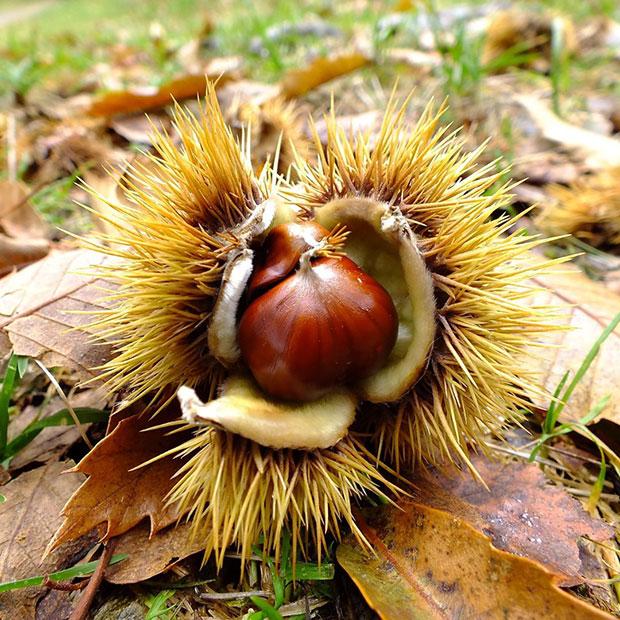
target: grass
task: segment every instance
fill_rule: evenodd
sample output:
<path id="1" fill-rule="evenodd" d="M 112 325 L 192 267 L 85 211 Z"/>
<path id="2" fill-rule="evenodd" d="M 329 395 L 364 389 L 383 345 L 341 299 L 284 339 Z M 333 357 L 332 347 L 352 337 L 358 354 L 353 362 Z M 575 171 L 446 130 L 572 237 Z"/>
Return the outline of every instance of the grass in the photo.
<path id="1" fill-rule="evenodd" d="M 335 568 L 333 563 L 325 562 L 318 564 L 297 561 L 293 563 L 291 553 L 291 538 L 289 533 L 285 532 L 282 537 L 280 566 L 276 567 L 275 558 L 267 557 L 258 547 L 253 550 L 256 555 L 264 558 L 270 571 L 274 595 L 273 604 L 257 596 L 252 596 L 251 600 L 258 610 L 248 616 L 248 620 L 283 620 L 278 610 L 284 603 L 289 602 L 292 593 L 291 586 L 306 581 L 312 582 L 333 581 L 335 574 Z M 304 619 L 305 614 L 299 617 Z"/>
<path id="2" fill-rule="evenodd" d="M 97 569 L 98 561 L 95 561 L 82 564 L 46 575 L 33 576 L 28 578 L 0 583 L 0 593 L 41 585 L 44 581 L 46 577 L 53 581 L 63 581 L 92 574 Z M 109 563 L 111 565 L 121 562 L 128 557 L 126 554 L 117 554 L 112 557 Z"/>
<path id="3" fill-rule="evenodd" d="M 620 474 L 620 458 L 597 436 L 587 426 L 600 415 L 609 402 L 611 395 L 607 395 L 594 405 L 590 411 L 575 422 L 558 423 L 561 415 L 575 390 L 586 374 L 599 352 L 602 345 L 620 324 L 620 313 L 618 313 L 593 344 L 570 381 L 570 372 L 566 371 L 556 389 L 542 425 L 541 434 L 536 441 L 529 457 L 530 462 L 534 461 L 547 442 L 553 439 L 572 432 L 577 433 L 593 442 L 599 451 L 600 457 L 599 473 L 591 492 L 589 503 L 589 507 L 593 509 L 597 502 L 603 489 L 607 471 L 607 464 L 606 455 L 613 464 L 617 474 Z"/>
<path id="4" fill-rule="evenodd" d="M 158 0 L 130 3 L 123 0 L 103 0 L 86 4 L 78 0 L 57 0 L 41 13 L 0 31 L 5 42 L 0 47 L 0 92 L 16 92 L 22 97 L 35 85 L 51 81 L 67 83 L 67 76 L 74 76 L 69 89 L 80 89 L 93 66 L 100 63 L 113 64 L 119 53 L 137 51 L 144 55 L 152 71 L 150 83 L 164 82 L 181 69 L 170 52 L 197 36 L 209 22 L 214 28 L 206 55 L 243 55 L 253 79 L 275 80 L 287 69 L 305 64 L 309 54 L 328 53 L 329 45 L 320 33 L 302 35 L 294 32 L 275 38 L 270 30 L 274 25 L 307 23 L 312 20 L 323 19 L 342 31 L 343 38 L 335 42 L 339 48 L 346 47 L 364 28 L 375 46 L 390 45 L 391 35 L 384 33 L 377 38 L 378 24 L 396 6 L 394 1 L 349 3 L 332 6 L 322 0 L 295 2 L 291 0 L 223 1 L 215 11 L 213 3 L 206 0 L 177 0 L 173 2 Z M 463 24 L 457 30 L 455 44 L 444 50 L 444 67 L 449 81 L 456 90 L 468 87 L 492 68 L 480 65 L 480 39 L 464 37 L 465 30 Z M 556 0 L 546 0 L 543 5 L 580 18 L 604 12 L 614 14 L 612 0 L 579 3 Z M 457 2 L 444 2 L 437 5 L 428 0 L 423 4 L 415 3 L 407 16 L 413 21 L 426 4 L 431 13 Z M 164 48 L 151 31 L 152 24 L 159 24 L 163 32 Z M 501 62 L 514 65 L 516 59 L 509 53 Z M 19 4 L 5 1 L 0 7 L 9 8 Z M 514 51 L 519 56 L 527 52 L 523 49 Z M 257 45 L 263 52 L 256 52 Z"/>
<path id="5" fill-rule="evenodd" d="M 24 448 L 35 439 L 38 434 L 46 428 L 61 426 L 74 425 L 75 421 L 73 414 L 75 414 L 80 424 L 106 421 L 110 413 L 100 409 L 84 407 L 73 408 L 73 410 L 65 409 L 60 410 L 51 415 L 33 421 L 14 438 L 8 442 L 8 429 L 11 416 L 11 403 L 14 392 L 27 369 L 29 360 L 27 357 L 13 355 L 9 359 L 0 390 L 0 465 L 6 468 L 10 465 L 10 461 Z"/>

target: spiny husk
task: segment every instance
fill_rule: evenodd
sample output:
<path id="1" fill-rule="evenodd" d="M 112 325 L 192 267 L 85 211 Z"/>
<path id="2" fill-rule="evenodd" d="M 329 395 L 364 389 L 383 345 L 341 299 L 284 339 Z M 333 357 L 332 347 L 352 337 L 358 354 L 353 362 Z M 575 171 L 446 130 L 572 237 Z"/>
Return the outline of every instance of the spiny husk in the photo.
<path id="1" fill-rule="evenodd" d="M 309 157 L 311 144 L 304 130 L 304 122 L 296 103 L 280 97 L 275 97 L 260 105 L 242 104 L 238 112 L 239 118 L 243 124 L 249 127 L 252 143 L 252 160 L 255 168 L 259 170 L 269 161 L 273 162 L 274 154 L 278 153 L 277 167 L 279 172 L 286 174 L 295 160 L 295 153 L 303 158 Z"/>
<path id="2" fill-rule="evenodd" d="M 535 220 L 536 225 L 542 230 L 551 235 L 569 234 L 596 247 L 620 246 L 620 168 L 611 168 L 591 177 L 580 178 L 568 187 L 556 185 L 548 187 L 549 202 L 542 207 Z"/>
<path id="3" fill-rule="evenodd" d="M 399 493 L 380 473 L 384 458 L 398 465 L 466 459 L 467 444 L 503 420 L 516 419 L 532 379 L 515 360 L 538 332 L 549 328 L 541 314 L 519 303 L 528 292 L 519 283 L 540 268 L 520 264 L 523 255 L 540 241 L 506 233 L 515 220 L 493 221 L 490 215 L 508 201 L 508 186 L 486 195 L 499 178 L 491 166 L 475 169 L 477 153 L 463 154 L 458 140 L 437 127 L 440 115 L 427 111 L 412 131 L 406 127 L 404 111 L 391 104 L 372 151 L 364 135 L 350 142 L 331 117 L 326 148 L 316 136 L 318 163 L 311 165 L 299 158 L 297 169 L 303 184 L 288 194 L 292 204 L 304 207 L 308 215 L 332 199 L 367 197 L 400 207 L 414 233 L 435 285 L 439 333 L 426 372 L 402 402 L 365 415 L 359 425 L 374 438 L 374 453 L 369 452 L 354 432 L 329 449 L 305 451 L 270 449 L 214 427 L 194 427 L 194 437 L 173 451 L 190 457 L 181 470 L 169 501 L 176 502 L 192 524 L 194 535 L 204 541 L 207 554 L 214 552 L 221 566 L 226 547 L 236 544 L 246 558 L 262 533 L 266 549 L 278 551 L 283 530 L 290 530 L 296 552 L 325 551 L 328 532 L 338 537 L 342 521 L 363 539 L 355 524 L 352 501 L 366 493 Z M 244 242 L 234 231 L 272 191 L 268 172 L 260 182 L 253 179 L 247 153 L 238 148 L 222 121 L 212 89 L 201 119 L 197 121 L 177 110 L 176 126 L 183 143 L 179 151 L 166 136 L 158 136 L 155 173 L 135 171 L 132 198 L 136 206 L 115 205 L 118 232 L 107 251 L 123 260 L 105 275 L 120 285 L 116 305 L 100 318 L 101 335 L 116 342 L 117 355 L 104 369 L 112 389 L 128 388 L 130 400 L 148 393 L 159 396 L 181 385 L 215 387 L 222 371 L 209 354 L 206 329 L 221 281 L 225 259 Z"/>
<path id="4" fill-rule="evenodd" d="M 206 554 L 214 553 L 218 566 L 222 565 L 226 548 L 236 546 L 244 559 L 249 557 L 261 534 L 264 538 L 264 549 L 273 551 L 279 559 L 282 534 L 289 530 L 292 538 L 292 558 L 296 558 L 299 550 L 305 556 L 311 547 L 317 550 L 319 562 L 327 547 L 326 531 L 339 539 L 343 521 L 351 528 L 362 544 L 369 546 L 355 522 L 353 508 L 355 500 L 371 493 L 387 499 L 385 493 L 395 494 L 401 491 L 393 484 L 387 481 L 376 467 L 374 458 L 357 438 L 350 434 L 331 449 L 309 451 L 268 449 L 235 434 L 211 427 L 188 427 L 195 432 L 194 437 L 172 451 L 189 459 L 178 472 L 179 480 L 171 492 L 170 501 L 177 502 L 181 512 L 192 525 L 192 533 L 197 539 L 210 541 Z"/>
<path id="5" fill-rule="evenodd" d="M 208 354 L 207 325 L 219 290 L 226 259 L 245 242 L 239 229 L 275 189 L 275 180 L 267 166 L 258 180 L 253 174 L 247 144 L 239 145 L 221 116 L 214 89 L 209 85 L 205 103 L 197 118 L 177 106 L 174 113 L 174 125 L 182 143 L 178 147 L 167 134 L 154 129 L 154 146 L 158 155 L 150 157 L 150 165 L 133 167 L 127 176 L 128 204 L 109 204 L 115 216 L 107 218 L 116 231 L 111 235 L 98 235 L 106 245 L 95 248 L 122 259 L 102 272 L 103 277 L 117 286 L 110 309 L 102 312 L 95 324 L 99 337 L 115 345 L 116 354 L 102 369 L 111 391 L 126 390 L 128 403 L 150 394 L 156 402 L 163 395 L 172 395 L 180 384 L 216 386 L 222 374 L 221 366 Z"/>
<path id="6" fill-rule="evenodd" d="M 481 149 L 464 154 L 459 138 L 438 127 L 444 107 L 433 113 L 430 104 L 415 127 L 409 129 L 405 120 L 406 103 L 399 110 L 391 101 L 373 150 L 363 134 L 350 140 L 333 115 L 327 120 L 328 138 L 324 148 L 316 135 L 318 162 L 297 161 L 300 186 L 289 194 L 291 200 L 305 208 L 308 214 L 335 199 L 363 197 L 383 201 L 399 209 L 409 221 L 435 285 L 437 332 L 427 371 L 400 402 L 387 408 L 382 415 L 367 416 L 368 430 L 373 433 L 378 456 L 397 467 L 451 460 L 468 463 L 468 445 L 478 443 L 483 434 L 521 416 L 519 410 L 527 405 L 529 394 L 537 392 L 536 379 L 521 360 L 526 349 L 536 344 L 540 334 L 551 329 L 547 310 L 528 307 L 522 300 L 531 293 L 524 281 L 549 265 L 528 261 L 528 252 L 542 241 L 510 231 L 518 218 L 493 219 L 492 214 L 509 202 L 510 185 L 491 190 L 501 177 L 493 164 L 476 168 L 475 163 Z"/>

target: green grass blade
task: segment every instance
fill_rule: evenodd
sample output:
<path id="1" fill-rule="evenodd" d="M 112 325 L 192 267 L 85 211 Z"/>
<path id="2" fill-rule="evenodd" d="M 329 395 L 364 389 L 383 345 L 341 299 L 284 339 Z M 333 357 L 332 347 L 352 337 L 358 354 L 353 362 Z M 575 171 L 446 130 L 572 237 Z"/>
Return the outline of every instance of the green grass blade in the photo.
<path id="1" fill-rule="evenodd" d="M 265 600 L 261 598 L 256 596 L 252 596 L 251 599 L 254 605 L 260 609 L 262 614 L 270 620 L 283 620 L 283 618 L 279 612 L 271 605 Z M 252 614 L 251 619 L 254 615 L 256 614 Z"/>
<path id="2" fill-rule="evenodd" d="M 556 425 L 559 413 L 556 415 L 557 408 L 559 404 L 560 394 L 569 378 L 571 372 L 566 371 L 553 394 L 553 398 L 549 406 L 547 414 L 543 423 L 543 430 L 544 434 L 551 434 Z"/>
<path id="3" fill-rule="evenodd" d="M 551 28 L 551 61 L 550 74 L 552 90 L 552 107 L 554 112 L 557 116 L 562 117 L 560 97 L 562 84 L 562 79 L 565 68 L 564 22 L 559 18 L 555 17 L 552 21 Z"/>
<path id="4" fill-rule="evenodd" d="M 275 564 L 272 560 L 268 560 L 268 564 L 271 572 L 273 589 L 274 593 L 274 603 L 276 607 L 280 607 L 284 603 L 285 595 L 285 587 L 286 587 L 284 579 L 279 575 L 275 567 Z"/>
<path id="5" fill-rule="evenodd" d="M 579 383 L 587 372 L 599 352 L 602 345 L 620 323 L 620 313 L 618 313 L 601 334 L 595 342 L 581 364 L 574 377 L 565 391 L 557 408 L 557 417 L 559 417 L 566 404 Z"/>
<path id="6" fill-rule="evenodd" d="M 27 370 L 29 361 L 29 357 L 25 356 L 16 356 L 17 362 L 17 369 L 18 375 L 20 379 L 24 376 Z"/>
<path id="7" fill-rule="evenodd" d="M 27 445 L 45 428 L 59 426 L 69 426 L 74 425 L 74 421 L 68 409 L 63 409 L 47 417 L 33 422 L 24 429 L 19 435 L 6 445 L 4 452 L 4 459 L 8 459 L 12 458 Z M 84 407 L 73 408 L 80 423 L 90 423 L 108 420 L 109 412 L 100 409 Z"/>
<path id="8" fill-rule="evenodd" d="M 168 607 L 167 602 L 175 593 L 175 590 L 162 590 L 145 603 L 149 608 L 144 620 L 157 620 L 161 618 L 168 617 L 173 608 Z"/>
<path id="9" fill-rule="evenodd" d="M 73 567 L 52 573 L 47 576 L 52 580 L 57 581 L 68 580 L 77 577 L 92 574 L 98 566 L 99 560 L 77 565 Z M 43 583 L 45 576 L 42 575 L 14 581 L 0 583 L 0 593 L 32 586 L 37 586 Z M 116 554 L 110 561 L 110 565 L 120 562 L 129 556 L 126 554 Z"/>
<path id="10" fill-rule="evenodd" d="M 588 424 L 598 417 L 605 408 L 611 399 L 611 395 L 606 395 L 598 401 L 590 411 L 590 412 L 580 419 L 580 423 L 584 425 Z"/>
<path id="11" fill-rule="evenodd" d="M 7 443 L 9 418 L 9 408 L 11 396 L 15 387 L 18 369 L 18 357 L 12 354 L 9 360 L 0 392 L 0 457 L 4 456 Z"/>

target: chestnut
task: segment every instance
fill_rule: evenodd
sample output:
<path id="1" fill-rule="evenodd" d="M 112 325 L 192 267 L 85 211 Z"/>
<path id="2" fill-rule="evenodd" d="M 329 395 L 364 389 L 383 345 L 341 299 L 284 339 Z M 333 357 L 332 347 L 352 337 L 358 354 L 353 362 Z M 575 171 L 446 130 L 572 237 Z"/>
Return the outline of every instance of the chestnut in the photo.
<path id="1" fill-rule="evenodd" d="M 378 282 L 345 256 L 317 256 L 311 251 L 328 232 L 316 223 L 277 226 L 265 239 L 263 261 L 256 266 L 248 290 L 256 295 L 241 316 L 238 334 L 242 357 L 257 382 L 266 393 L 280 399 L 302 401 L 313 400 L 342 385 L 353 383 L 371 375 L 384 365 L 396 341 L 398 329 L 398 315 L 390 295 Z"/>

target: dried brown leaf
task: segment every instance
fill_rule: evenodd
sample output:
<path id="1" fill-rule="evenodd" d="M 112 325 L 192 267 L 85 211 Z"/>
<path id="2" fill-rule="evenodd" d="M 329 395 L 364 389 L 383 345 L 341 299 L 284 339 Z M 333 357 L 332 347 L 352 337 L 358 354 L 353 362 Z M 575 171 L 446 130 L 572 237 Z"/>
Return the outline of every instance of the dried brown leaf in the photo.
<path id="1" fill-rule="evenodd" d="M 110 347 L 100 344 L 94 344 L 87 325 L 94 319 L 87 313 L 105 308 L 106 282 L 93 276 L 80 275 L 85 271 L 92 270 L 106 259 L 99 253 L 88 250 L 75 250 L 67 252 L 54 252 L 44 259 L 0 280 L 0 357 L 5 357 L 12 349 L 16 353 L 41 360 L 47 367 L 63 367 L 75 371 L 80 378 L 92 378 L 95 369 L 110 356 Z"/>
<path id="2" fill-rule="evenodd" d="M 42 563 L 41 559 L 45 548 L 60 522 L 60 510 L 67 499 L 75 490 L 83 477 L 61 475 L 73 464 L 69 462 L 55 462 L 26 472 L 2 487 L 2 493 L 7 499 L 0 506 L 0 573 L 2 581 L 9 581 L 33 576 L 56 570 L 64 557 L 63 550 L 49 556 Z M 0 618 L 13 619 L 34 617 L 34 609 L 38 598 L 42 593 L 40 588 L 25 588 L 0 594 Z"/>
<path id="3" fill-rule="evenodd" d="M 558 268 L 551 274 L 536 277 L 531 283 L 543 290 L 532 298 L 531 303 L 538 305 L 566 306 L 561 321 L 572 329 L 555 333 L 546 341 L 550 344 L 538 356 L 536 360 L 542 375 L 542 383 L 549 393 L 553 393 L 565 372 L 570 369 L 572 377 L 595 342 L 620 309 L 620 296 L 615 295 L 603 285 L 587 278 L 575 267 Z M 580 381 L 562 413 L 562 421 L 575 421 L 587 414 L 604 397 L 611 394 L 611 400 L 598 419 L 607 419 L 620 425 L 620 399 L 617 394 L 617 388 L 620 383 L 620 327 L 608 337 L 585 377 Z M 532 400 L 545 410 L 548 405 L 539 395 L 532 394 Z"/>
<path id="4" fill-rule="evenodd" d="M 64 520 L 49 548 L 54 549 L 64 542 L 76 539 L 96 527 L 105 524 L 104 540 L 125 533 L 145 518 L 150 518 L 150 530 L 152 534 L 171 524 L 180 516 L 175 506 L 166 504 L 166 496 L 173 485 L 172 478 L 181 466 L 183 461 L 170 457 L 162 458 L 143 468 L 139 466 L 169 450 L 184 439 L 177 434 L 169 435 L 167 429 L 146 430 L 156 424 L 146 415 L 134 415 L 119 422 L 109 434 L 75 467 L 74 471 L 90 476 L 74 494 L 63 509 Z M 158 415 L 157 423 L 164 422 L 171 413 Z"/>
<path id="5" fill-rule="evenodd" d="M 7 236 L 18 239 L 43 239 L 47 232 L 47 226 L 41 217 L 29 201 L 30 190 L 21 182 L 6 180 L 0 182 L 0 226 Z"/>
<path id="6" fill-rule="evenodd" d="M 135 115 L 120 116 L 115 118 L 111 121 L 110 126 L 115 132 L 129 142 L 145 145 L 152 145 L 153 131 L 153 126 L 174 136 L 175 132 L 170 117 L 164 113 L 155 113 L 147 115 L 140 113 Z"/>
<path id="7" fill-rule="evenodd" d="M 613 537 L 613 528 L 589 516 L 579 502 L 560 488 L 550 486 L 536 464 L 492 462 L 483 457 L 476 457 L 472 462 L 488 487 L 487 489 L 468 474 L 452 469 L 441 472 L 429 472 L 414 481 L 417 490 L 414 496 L 417 503 L 444 511 L 464 521 L 481 533 L 489 537 L 496 548 L 537 561 L 550 571 L 562 576 L 561 586 L 575 585 L 584 581 L 584 576 L 578 543 L 580 537 L 586 536 L 593 540 L 602 541 Z"/>
<path id="8" fill-rule="evenodd" d="M 119 114 L 127 114 L 159 108 L 171 104 L 174 100 L 179 101 L 204 95 L 207 83 L 211 78 L 204 74 L 190 74 L 175 79 L 162 85 L 158 88 L 152 87 L 145 87 L 138 89 L 122 91 L 115 91 L 104 94 L 93 102 L 87 111 L 90 116 L 113 116 Z M 218 87 L 224 84 L 232 79 L 231 75 L 226 73 L 219 75 L 213 74 L 213 80 L 217 79 Z"/>
<path id="9" fill-rule="evenodd" d="M 369 604 L 385 620 L 420 620 L 444 618 L 509 618 L 514 619 L 545 618 L 581 620 L 600 619 L 611 620 L 612 616 L 562 591 L 558 586 L 558 575 L 534 561 L 495 548 L 489 539 L 463 520 L 447 512 L 412 502 L 408 502 L 400 507 L 383 507 L 369 511 L 366 519 L 359 517 L 358 524 L 378 555 L 371 558 L 350 538 L 337 549 L 337 559 L 358 586 Z"/>
<path id="10" fill-rule="evenodd" d="M 127 559 L 116 565 L 109 567 L 106 572 L 106 580 L 114 584 L 136 583 L 147 579 L 165 571 L 180 560 L 205 549 L 205 541 L 191 538 L 191 524 L 184 523 L 177 526 L 170 526 L 151 537 L 148 526 L 144 524 L 138 525 L 118 538 L 114 553 L 128 555 Z"/>
<path id="11" fill-rule="evenodd" d="M 46 256 L 50 250 L 50 246 L 48 241 L 43 239 L 14 239 L 0 233 L 0 275 L 14 268 L 29 264 L 39 260 Z"/>
<path id="12" fill-rule="evenodd" d="M 354 71 L 370 64 L 371 60 L 363 54 L 356 52 L 330 57 L 319 57 L 303 69 L 293 69 L 288 71 L 281 80 L 280 86 L 282 95 L 288 98 L 299 97 L 325 83 Z"/>
<path id="13" fill-rule="evenodd" d="M 522 95 L 516 99 L 528 113 L 531 119 L 537 126 L 543 137 L 577 153 L 585 159 L 587 165 L 592 169 L 598 169 L 620 165 L 620 140 L 576 126 L 557 117 L 542 101 L 535 97 Z"/>

